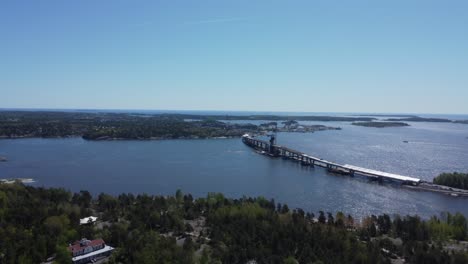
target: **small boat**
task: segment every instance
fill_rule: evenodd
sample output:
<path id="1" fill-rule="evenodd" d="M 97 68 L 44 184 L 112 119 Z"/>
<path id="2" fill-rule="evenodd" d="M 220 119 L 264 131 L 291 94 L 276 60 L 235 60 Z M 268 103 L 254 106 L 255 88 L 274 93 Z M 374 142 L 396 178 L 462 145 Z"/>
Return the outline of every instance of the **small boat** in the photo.
<path id="1" fill-rule="evenodd" d="M 402 141 L 405 143 L 409 143 L 410 142 L 406 140 Z"/>

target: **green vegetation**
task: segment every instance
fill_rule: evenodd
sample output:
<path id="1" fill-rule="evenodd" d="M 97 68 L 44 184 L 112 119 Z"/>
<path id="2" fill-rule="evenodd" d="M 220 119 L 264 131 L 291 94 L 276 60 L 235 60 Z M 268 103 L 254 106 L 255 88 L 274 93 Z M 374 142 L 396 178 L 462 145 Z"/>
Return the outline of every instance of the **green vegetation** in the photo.
<path id="1" fill-rule="evenodd" d="M 288 116 L 266 115 L 247 115 L 243 116 L 225 115 L 160 114 L 111 113 L 86 111 L 78 112 L 32 111 L 0 111 L 0 138 L 46 137 L 66 137 L 79 136 L 89 140 L 130 139 L 166 139 L 189 138 L 238 137 L 246 133 L 258 133 L 262 132 L 262 127 L 250 124 L 236 124 L 222 121 L 231 120 L 258 120 L 283 121 L 284 126 L 292 126 L 297 125 L 297 121 L 336 121 L 351 122 L 355 125 L 379 127 L 408 125 L 399 121 L 412 121 L 468 123 L 468 120 L 452 121 L 447 119 L 425 118 L 414 116 L 401 119 L 387 119 L 394 122 L 375 122 L 376 118 L 368 117 L 324 116 Z M 289 132 L 310 132 L 333 129 L 340 129 L 321 125 L 301 125 L 300 129 L 286 128 L 278 131 Z"/>
<path id="2" fill-rule="evenodd" d="M 312 121 L 365 121 L 372 120 L 372 118 L 316 116 L 279 116 L 261 115 L 239 116 L 209 115 L 165 114 L 142 114 L 120 113 L 89 112 L 19 111 L 2 111 L 0 115 L 0 138 L 49 137 L 65 137 L 80 136 L 88 140 L 133 139 L 167 139 L 196 138 L 231 137 L 239 137 L 246 133 L 260 133 L 265 127 L 248 124 L 237 124 L 220 121 L 229 120 L 289 120 L 285 122 L 297 122 L 292 119 Z M 340 128 L 329 127 L 318 125 L 304 126 L 298 132 L 312 132 Z M 292 129 L 284 129 L 285 132 L 292 131 Z"/>
<path id="3" fill-rule="evenodd" d="M 244 133 L 257 131 L 257 126 L 249 124 L 230 124 L 208 119 L 198 121 L 188 122 L 178 116 L 158 115 L 141 115 L 114 113 L 61 112 L 21 112 L 0 112 L 0 138 L 43 137 L 60 137 L 81 136 L 85 139 L 92 140 L 121 139 L 162 139 L 187 138 L 232 137 L 237 137 L 243 135 Z"/>
<path id="4" fill-rule="evenodd" d="M 258 198 L 229 199 L 220 194 L 210 194 L 206 197 L 195 199 L 190 195 L 177 191 L 175 196 L 159 196 L 124 194 L 117 196 L 101 194 L 94 198 L 86 190 L 73 194 L 62 189 L 52 189 L 36 188 L 19 184 L 0 184 L 0 263 L 39 263 L 55 253 L 57 263 L 67 263 L 66 245 L 80 238 L 103 238 L 108 244 L 117 248 L 109 263 L 245 263 L 251 259 L 261 263 L 389 263 L 393 259 L 404 259 L 410 263 L 468 263 L 468 254 L 462 250 L 452 250 L 449 246 L 462 244 L 453 240 L 467 240 L 467 219 L 461 214 L 444 214 L 441 218 L 434 217 L 426 222 L 416 216 L 396 217 L 392 219 L 387 215 L 366 217 L 359 222 L 348 215 L 319 212 L 317 216 L 299 209 L 290 210 L 287 205 L 276 204 L 273 200 Z M 98 224 L 79 226 L 79 219 L 93 214 L 99 217 Z"/>
<path id="5" fill-rule="evenodd" d="M 259 129 L 264 131 L 268 131 L 271 130 L 277 132 L 291 132 L 312 133 L 317 131 L 332 130 L 341 130 L 341 128 L 339 127 L 332 127 L 321 125 L 314 125 L 298 124 L 300 123 L 294 120 L 287 120 L 287 121 L 280 122 L 284 125 L 279 127 L 277 122 L 270 122 L 262 124 L 259 125 Z"/>
<path id="6" fill-rule="evenodd" d="M 400 127 L 409 126 L 409 124 L 401 122 L 377 122 L 373 121 L 371 122 L 353 122 L 352 125 L 368 127 L 384 128 L 385 127 Z"/>
<path id="7" fill-rule="evenodd" d="M 453 173 L 443 173 L 433 179 L 433 183 L 441 185 L 449 186 L 450 187 L 468 190 L 468 174 L 455 172 Z"/>

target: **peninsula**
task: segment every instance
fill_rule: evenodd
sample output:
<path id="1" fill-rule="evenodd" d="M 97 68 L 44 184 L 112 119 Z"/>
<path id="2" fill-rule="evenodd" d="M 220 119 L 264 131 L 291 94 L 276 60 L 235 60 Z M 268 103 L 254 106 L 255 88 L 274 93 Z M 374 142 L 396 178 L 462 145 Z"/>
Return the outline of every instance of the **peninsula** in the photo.
<path id="1" fill-rule="evenodd" d="M 267 119 L 274 120 L 288 120 L 292 123 L 279 129 L 284 132 L 310 132 L 334 129 L 340 129 L 321 125 L 300 125 L 287 116 L 241 116 L 162 114 L 109 113 L 105 112 L 66 112 L 44 111 L 2 111 L 0 115 L 0 138 L 17 138 L 40 137 L 44 138 L 63 137 L 81 137 L 88 140 L 106 140 L 127 139 L 140 140 L 163 139 L 188 139 L 234 137 L 239 137 L 246 133 L 254 134 L 263 132 L 266 127 L 251 124 L 227 122 L 231 120 L 263 120 Z M 328 117 L 307 116 L 298 118 L 302 120 L 330 120 L 362 121 L 368 118 Z"/>

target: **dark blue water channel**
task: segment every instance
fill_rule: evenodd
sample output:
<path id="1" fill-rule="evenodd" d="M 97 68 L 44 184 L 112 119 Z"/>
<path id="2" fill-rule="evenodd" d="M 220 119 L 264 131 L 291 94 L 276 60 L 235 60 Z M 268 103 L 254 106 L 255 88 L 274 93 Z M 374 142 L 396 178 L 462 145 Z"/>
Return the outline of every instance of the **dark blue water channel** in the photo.
<path id="1" fill-rule="evenodd" d="M 37 182 L 32 185 L 62 187 L 75 191 L 85 189 L 95 193 L 106 192 L 111 194 L 128 193 L 173 194 L 178 189 L 196 196 L 204 196 L 209 192 L 223 192 L 227 197 L 260 196 L 313 212 L 321 210 L 332 212 L 342 211 L 357 217 L 372 214 L 417 214 L 426 218 L 432 215 L 439 215 L 442 211 L 461 212 L 468 216 L 468 199 L 427 192 L 407 190 L 396 185 L 371 182 L 363 178 L 352 178 L 327 174 L 324 169 L 304 167 L 291 161 L 271 158 L 257 154 L 238 139 L 135 141 L 86 141 L 80 138 L 62 139 L 30 139 L 0 140 L 0 156 L 6 156 L 9 160 L 0 164 L 0 178 L 32 178 Z M 343 122 L 326 122 L 321 124 L 340 127 L 344 130 L 309 133 L 279 133 L 278 143 L 327 160 L 416 177 L 429 181 L 440 172 L 468 172 L 468 125 L 455 124 L 411 123 L 411 127 L 378 129 L 354 126 Z"/>

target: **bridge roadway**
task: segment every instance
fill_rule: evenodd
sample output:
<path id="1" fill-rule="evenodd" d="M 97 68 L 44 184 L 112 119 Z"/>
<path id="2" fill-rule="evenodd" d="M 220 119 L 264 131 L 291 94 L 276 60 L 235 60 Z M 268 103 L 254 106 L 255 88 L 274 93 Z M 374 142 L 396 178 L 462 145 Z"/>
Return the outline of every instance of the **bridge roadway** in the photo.
<path id="1" fill-rule="evenodd" d="M 247 134 L 242 137 L 242 141 L 247 145 L 255 149 L 263 151 L 263 154 L 276 157 L 281 157 L 295 160 L 301 162 L 301 164 L 311 166 L 317 166 L 326 168 L 331 172 L 342 174 L 352 175 L 358 174 L 380 180 L 384 179 L 388 180 L 401 182 L 406 184 L 417 185 L 421 183 L 421 179 L 401 175 L 384 172 L 360 167 L 347 164 L 343 165 L 308 155 L 299 151 L 275 144 L 273 146 L 270 142 L 258 139 L 257 139 Z"/>

